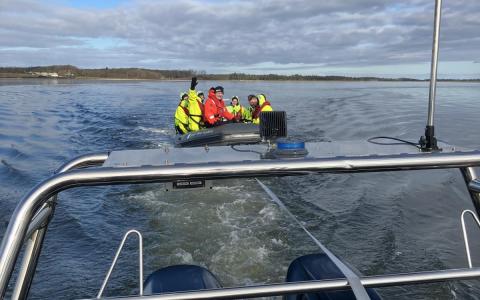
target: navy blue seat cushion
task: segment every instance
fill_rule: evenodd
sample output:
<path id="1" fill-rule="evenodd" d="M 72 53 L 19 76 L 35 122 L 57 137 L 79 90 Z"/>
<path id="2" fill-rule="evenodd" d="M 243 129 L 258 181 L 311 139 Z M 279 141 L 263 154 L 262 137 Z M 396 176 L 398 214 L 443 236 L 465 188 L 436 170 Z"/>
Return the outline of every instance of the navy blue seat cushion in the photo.
<path id="1" fill-rule="evenodd" d="M 173 292 L 196 290 L 222 288 L 216 277 L 208 270 L 202 267 L 193 265 L 175 265 L 160 269 L 149 275 L 144 284 L 144 294 L 149 295 L 162 293 Z"/>
<path id="2" fill-rule="evenodd" d="M 345 277 L 338 267 L 330 260 L 326 254 L 323 253 L 319 254 L 312 254 L 303 256 L 296 259 L 290 264 L 287 274 L 286 282 L 290 282 L 305 281 L 331 279 L 336 279 L 345 278 Z M 353 290 L 343 290 L 341 291 L 324 291 L 301 294 L 294 294 L 283 297 L 288 300 L 354 300 L 356 299 L 352 291 Z M 366 289 L 368 294 L 372 300 L 381 300 L 380 296 L 372 289 Z"/>

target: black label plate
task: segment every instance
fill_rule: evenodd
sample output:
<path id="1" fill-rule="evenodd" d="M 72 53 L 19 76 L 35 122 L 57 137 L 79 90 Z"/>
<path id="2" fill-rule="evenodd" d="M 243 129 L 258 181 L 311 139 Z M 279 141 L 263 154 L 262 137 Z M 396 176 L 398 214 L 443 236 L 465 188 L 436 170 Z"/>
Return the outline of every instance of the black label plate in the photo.
<path id="1" fill-rule="evenodd" d="M 183 189 L 196 188 L 200 188 L 205 187 L 205 180 L 179 180 L 181 181 L 177 181 L 173 182 L 173 188 L 176 189 Z"/>

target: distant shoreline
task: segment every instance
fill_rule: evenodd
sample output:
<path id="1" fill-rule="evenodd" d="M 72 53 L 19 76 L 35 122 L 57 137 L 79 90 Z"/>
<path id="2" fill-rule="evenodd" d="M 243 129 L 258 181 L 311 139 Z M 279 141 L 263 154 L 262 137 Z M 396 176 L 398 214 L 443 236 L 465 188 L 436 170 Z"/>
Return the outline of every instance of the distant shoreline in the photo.
<path id="1" fill-rule="evenodd" d="M 130 81 L 148 80 L 155 81 L 188 81 L 194 76 L 201 80 L 226 81 L 293 81 L 306 82 L 310 81 L 327 82 L 337 81 L 338 82 L 366 82 L 370 81 L 387 82 L 428 82 L 430 79 L 372 77 L 363 76 L 361 77 L 348 76 L 320 75 L 306 75 L 250 74 L 241 73 L 221 74 L 207 74 L 204 72 L 189 70 L 160 70 L 137 68 L 114 68 L 92 69 L 84 69 L 69 65 L 54 65 L 52 66 L 24 67 L 0 67 L 0 79 L 39 79 L 78 80 L 95 80 Z M 446 82 L 480 82 L 480 78 L 462 79 L 445 78 L 437 81 Z"/>
<path id="2" fill-rule="evenodd" d="M 3 80 L 30 81 L 28 80 L 49 81 L 55 80 L 64 82 L 73 81 L 71 82 L 78 81 L 78 82 L 85 81 L 99 81 L 136 82 L 143 81 L 166 82 L 189 82 L 192 78 L 174 79 L 165 79 L 131 78 L 86 77 L 66 78 L 59 77 L 59 78 L 24 77 L 12 77 L 0 76 L 0 81 Z M 244 82 L 266 81 L 275 82 L 393 82 L 415 82 L 420 83 L 424 82 L 428 84 L 429 80 L 410 80 L 394 79 L 396 80 L 372 79 L 364 80 L 360 79 L 348 80 L 349 79 L 339 80 L 332 79 L 324 80 L 319 79 L 317 80 L 307 80 L 297 79 L 293 80 L 285 79 L 280 80 L 278 79 L 205 79 L 199 78 L 200 80 L 207 81 L 221 81 Z M 438 79 L 437 82 L 447 82 L 470 83 L 480 83 L 480 79 Z"/>
<path id="3" fill-rule="evenodd" d="M 92 81 L 133 82 L 147 81 L 158 82 L 190 82 L 191 78 L 175 79 L 153 79 L 131 78 L 116 78 L 94 77 L 59 78 L 22 77 L 10 77 L 0 76 L 0 81 L 4 80 L 27 81 L 49 81 L 72 82 Z M 351 80 L 337 80 L 333 79 L 323 80 L 306 80 L 298 79 L 294 80 L 284 79 L 280 80 L 264 79 L 199 79 L 203 81 L 220 81 L 243 82 L 253 82 L 257 81 L 268 82 L 360 82 L 389 82 L 393 83 L 398 82 L 413 82 L 420 83 L 424 82 L 428 84 L 429 80 L 387 80 L 379 79 L 377 80 L 373 79 L 363 80 L 359 79 Z M 469 83 L 480 83 L 480 79 L 440 79 L 436 82 L 446 82 Z"/>

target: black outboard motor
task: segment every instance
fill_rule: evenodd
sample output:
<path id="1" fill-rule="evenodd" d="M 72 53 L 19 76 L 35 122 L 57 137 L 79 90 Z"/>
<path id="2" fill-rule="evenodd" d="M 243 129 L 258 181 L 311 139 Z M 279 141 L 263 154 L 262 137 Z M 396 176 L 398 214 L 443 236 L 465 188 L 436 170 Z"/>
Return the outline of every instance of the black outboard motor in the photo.
<path id="1" fill-rule="evenodd" d="M 266 112 L 261 112 L 259 117 L 260 119 L 260 136 L 265 140 L 272 140 L 277 138 L 286 137 L 287 135 L 287 127 L 286 112 L 282 111 L 268 111 Z"/>
<path id="2" fill-rule="evenodd" d="M 326 254 L 322 253 L 302 256 L 294 260 L 289 266 L 286 281 L 289 282 L 300 282 L 316 280 L 323 280 L 345 278 L 345 277 L 341 271 Z M 283 300 L 355 300 L 356 298 L 352 290 L 343 290 L 337 291 L 333 290 L 331 291 L 322 291 L 306 293 L 292 294 L 284 296 Z M 366 291 L 371 300 L 381 300 L 381 298 L 375 290 L 367 287 Z"/>
<path id="3" fill-rule="evenodd" d="M 158 270 L 149 275 L 144 284 L 144 295 L 149 295 L 165 293 L 210 289 L 214 289 L 222 287 L 217 278 L 208 270 L 202 267 L 193 265 L 175 265 L 167 267 Z"/>

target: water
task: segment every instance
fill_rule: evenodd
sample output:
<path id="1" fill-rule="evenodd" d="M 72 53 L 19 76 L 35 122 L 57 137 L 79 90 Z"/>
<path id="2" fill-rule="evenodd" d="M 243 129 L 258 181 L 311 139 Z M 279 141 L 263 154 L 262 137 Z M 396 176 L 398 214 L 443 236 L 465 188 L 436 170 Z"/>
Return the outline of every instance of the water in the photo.
<path id="1" fill-rule="evenodd" d="M 145 239 L 145 274 L 170 264 L 191 263 L 205 266 L 214 272 L 225 286 L 283 282 L 289 262 L 300 255 L 317 252 L 317 248 L 269 198 L 253 180 L 227 180 L 208 193 L 190 192 L 164 193 L 160 184 L 75 189 L 61 194 L 54 219 L 50 225 L 30 295 L 32 299 L 92 297 L 96 295 L 123 233 L 132 227 L 141 230 Z M 459 218 L 461 211 L 472 206 L 459 170 L 439 170 L 361 174 L 336 174 L 268 179 L 264 181 L 308 228 L 333 251 L 367 275 L 466 267 Z M 179 93 L 187 88 L 188 82 L 42 81 L 1 81 L 0 87 L 0 237 L 4 234 L 7 222 L 18 200 L 37 183 L 51 174 L 62 162 L 84 153 L 120 149 L 154 148 L 173 142 L 172 116 L 177 104 Z M 415 140 L 424 132 L 428 93 L 427 83 L 348 82 L 256 82 L 222 82 L 228 95 L 239 95 L 243 101 L 249 93 L 263 92 L 270 96 L 273 108 L 288 111 L 289 135 L 311 141 L 360 139 L 382 134 Z M 457 145 L 480 148 L 479 129 L 480 83 L 442 83 L 438 89 L 436 125 L 437 137 Z M 378 289 L 386 299 L 479 299 L 480 285 L 478 281 L 461 282 Z M 137 293 L 136 243 L 129 242 L 107 288 L 107 295 L 124 295 Z M 207 90 L 214 82 L 200 82 L 200 89 Z M 480 256 L 473 254 L 474 265 L 480 261 Z M 473 243 L 473 249 L 479 249 L 480 243 Z"/>

